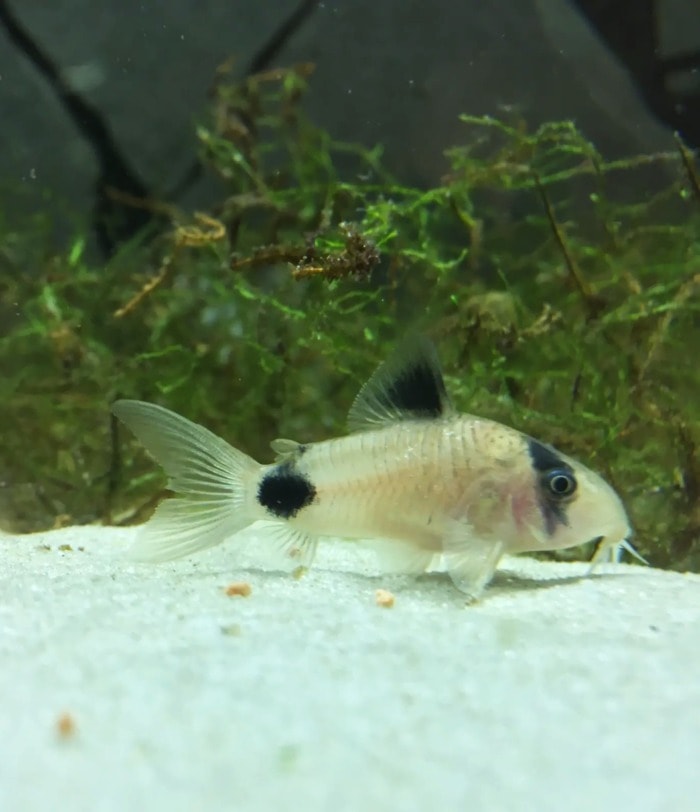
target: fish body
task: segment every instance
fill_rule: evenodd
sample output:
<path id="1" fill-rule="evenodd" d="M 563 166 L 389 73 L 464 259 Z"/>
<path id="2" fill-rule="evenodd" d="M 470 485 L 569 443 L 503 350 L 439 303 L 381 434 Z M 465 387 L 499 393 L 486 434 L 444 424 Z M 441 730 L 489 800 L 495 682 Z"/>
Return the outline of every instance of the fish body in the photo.
<path id="1" fill-rule="evenodd" d="M 474 599 L 480 595 L 504 553 L 566 548 L 597 539 L 599 551 L 628 545 L 629 522 L 619 497 L 599 475 L 545 444 L 492 420 L 455 412 L 447 396 L 435 350 L 425 339 L 407 341 L 365 384 L 350 410 L 348 436 L 307 444 L 277 439 L 271 444 L 278 457 L 272 465 L 261 465 L 207 430 L 159 406 L 138 401 L 116 401 L 113 412 L 129 426 L 168 473 L 177 497 L 163 502 L 139 536 L 133 553 L 141 559 L 167 560 L 215 545 L 255 521 L 265 521 L 288 568 L 311 566 L 319 538 L 329 536 L 373 541 L 386 571 L 423 572 L 441 558 L 456 585 Z"/>

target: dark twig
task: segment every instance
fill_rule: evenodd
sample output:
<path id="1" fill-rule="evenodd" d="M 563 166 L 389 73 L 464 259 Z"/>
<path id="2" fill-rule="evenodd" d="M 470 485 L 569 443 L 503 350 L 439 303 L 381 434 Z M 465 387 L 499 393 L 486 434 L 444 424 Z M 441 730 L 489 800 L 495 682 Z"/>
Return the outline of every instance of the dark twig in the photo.
<path id="1" fill-rule="evenodd" d="M 700 183 L 692 153 L 685 144 L 681 136 L 677 131 L 674 135 L 688 179 L 691 188 L 699 204 L 700 202 Z"/>
<path id="2" fill-rule="evenodd" d="M 151 197 L 150 191 L 122 154 L 110 130 L 100 112 L 68 85 L 61 71 L 50 57 L 35 41 L 14 14 L 5 0 L 0 0 L 0 21 L 9 39 L 41 75 L 51 88 L 79 133 L 90 145 L 95 154 L 99 168 L 98 177 L 95 184 L 95 201 L 93 211 L 93 224 L 101 249 L 106 256 L 110 256 L 122 241 L 129 238 L 153 221 L 155 215 L 151 211 L 124 205 L 110 194 L 114 190 L 138 199 L 147 199 Z"/>
<path id="3" fill-rule="evenodd" d="M 302 0 L 298 7 L 283 21 L 253 57 L 247 68 L 246 75 L 253 75 L 268 67 L 276 58 L 291 38 L 315 11 L 320 4 L 320 0 Z"/>
<path id="4" fill-rule="evenodd" d="M 539 176 L 535 174 L 534 178 L 537 189 L 540 195 L 545 212 L 556 241 L 562 253 L 569 275 L 585 304 L 591 317 L 596 316 L 602 307 L 602 301 L 592 290 L 577 265 L 567 246 L 564 236 L 557 222 L 548 196 L 540 180 Z"/>

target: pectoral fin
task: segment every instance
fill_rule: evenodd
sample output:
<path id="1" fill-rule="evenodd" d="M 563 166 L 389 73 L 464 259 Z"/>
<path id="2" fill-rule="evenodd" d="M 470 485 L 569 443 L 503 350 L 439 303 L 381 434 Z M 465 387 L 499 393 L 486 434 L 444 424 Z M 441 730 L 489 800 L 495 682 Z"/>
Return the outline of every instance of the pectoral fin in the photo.
<path id="1" fill-rule="evenodd" d="M 467 595 L 470 603 L 477 601 L 493 576 L 504 550 L 503 543 L 492 538 L 483 538 L 475 535 L 468 521 L 454 521 L 443 538 L 443 555 L 447 569 L 456 587 Z"/>

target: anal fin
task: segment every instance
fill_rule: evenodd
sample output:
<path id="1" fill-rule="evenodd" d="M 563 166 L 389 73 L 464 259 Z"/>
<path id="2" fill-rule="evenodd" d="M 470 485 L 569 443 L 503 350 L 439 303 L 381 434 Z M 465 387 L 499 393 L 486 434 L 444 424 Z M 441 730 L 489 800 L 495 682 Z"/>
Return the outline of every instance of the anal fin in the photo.
<path id="1" fill-rule="evenodd" d="M 287 572 L 309 569 L 314 562 L 319 539 L 315 536 L 309 535 L 288 525 L 277 522 L 261 522 L 257 525 L 263 530 L 262 547 L 271 565 Z"/>
<path id="2" fill-rule="evenodd" d="M 472 526 L 466 521 L 453 521 L 443 539 L 443 555 L 447 570 L 456 587 L 468 596 L 469 602 L 476 602 L 481 596 L 486 586 L 490 581 L 504 552 L 503 542 L 493 538 L 486 538 L 475 535 Z"/>

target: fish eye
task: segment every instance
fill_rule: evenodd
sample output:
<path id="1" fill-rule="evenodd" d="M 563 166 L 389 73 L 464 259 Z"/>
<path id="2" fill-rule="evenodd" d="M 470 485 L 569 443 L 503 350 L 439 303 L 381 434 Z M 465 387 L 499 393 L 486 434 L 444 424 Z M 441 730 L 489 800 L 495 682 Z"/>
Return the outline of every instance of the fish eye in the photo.
<path id="1" fill-rule="evenodd" d="M 577 485 L 576 479 L 569 471 L 562 469 L 553 469 L 545 474 L 545 480 L 546 486 L 550 494 L 557 499 L 561 499 L 570 496 L 576 491 Z"/>

